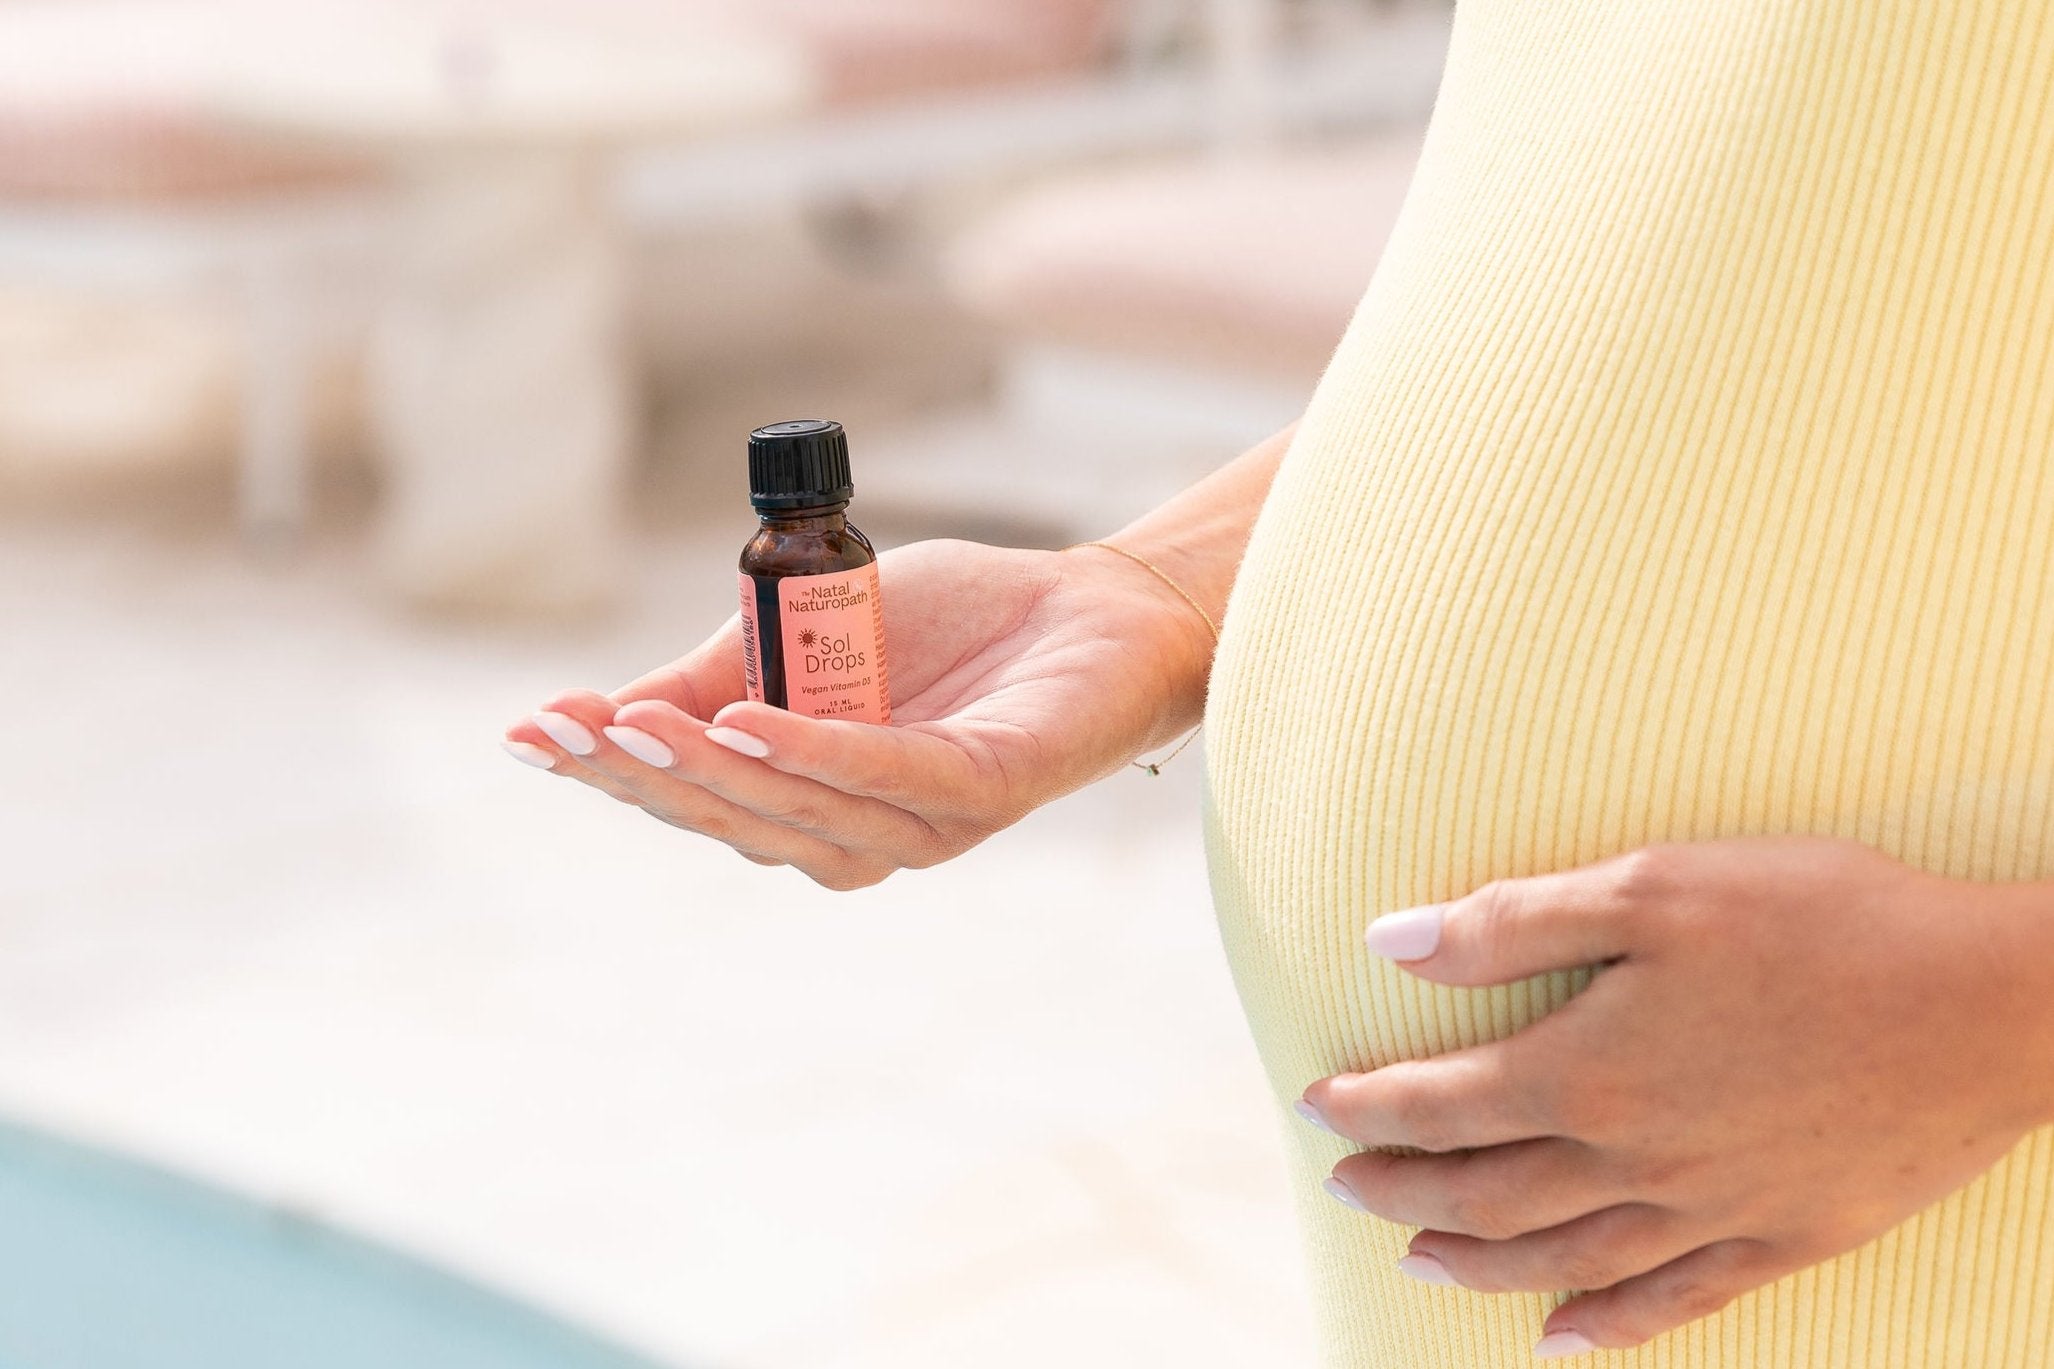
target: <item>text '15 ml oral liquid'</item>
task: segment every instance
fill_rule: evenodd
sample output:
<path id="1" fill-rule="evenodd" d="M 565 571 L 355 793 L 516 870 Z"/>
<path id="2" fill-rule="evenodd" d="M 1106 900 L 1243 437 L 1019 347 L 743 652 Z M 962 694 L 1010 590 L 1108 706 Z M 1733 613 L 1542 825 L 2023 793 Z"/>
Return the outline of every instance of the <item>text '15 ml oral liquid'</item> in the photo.
<path id="1" fill-rule="evenodd" d="M 810 716 L 887 724 L 890 714 L 879 579 L 874 548 L 844 515 L 853 492 L 846 436 L 840 424 L 822 419 L 771 424 L 750 433 L 749 449 L 750 498 L 762 525 L 742 551 L 738 567 L 747 697 Z"/>

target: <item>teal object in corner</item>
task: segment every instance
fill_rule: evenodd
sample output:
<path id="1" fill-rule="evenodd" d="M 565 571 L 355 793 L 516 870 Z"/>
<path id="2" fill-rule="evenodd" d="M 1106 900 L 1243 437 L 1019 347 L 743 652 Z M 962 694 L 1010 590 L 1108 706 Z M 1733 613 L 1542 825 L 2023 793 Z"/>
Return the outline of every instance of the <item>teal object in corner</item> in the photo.
<path id="1" fill-rule="evenodd" d="M 664 1369 L 659 1365 L 521 1303 L 307 1217 L 269 1207 L 122 1159 L 17 1127 L 0 1125 L 0 1369 Z"/>

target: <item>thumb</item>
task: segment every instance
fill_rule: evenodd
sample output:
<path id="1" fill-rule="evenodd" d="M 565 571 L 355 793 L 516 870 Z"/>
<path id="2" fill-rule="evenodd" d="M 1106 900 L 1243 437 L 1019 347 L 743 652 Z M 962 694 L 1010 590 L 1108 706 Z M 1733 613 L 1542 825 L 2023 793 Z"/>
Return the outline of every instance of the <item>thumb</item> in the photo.
<path id="1" fill-rule="evenodd" d="M 746 696 L 740 620 L 736 614 L 709 638 L 686 655 L 619 688 L 609 696 L 617 706 L 653 700 L 669 704 L 702 721 L 711 719 L 721 708 Z"/>
<path id="2" fill-rule="evenodd" d="M 989 808 L 994 786 L 987 768 L 937 724 L 884 725 L 841 719 L 817 719 L 759 702 L 741 701 L 722 707 L 706 734 L 709 740 L 786 772 L 815 780 L 844 792 L 876 798 L 913 811 Z"/>
<path id="3" fill-rule="evenodd" d="M 1387 913 L 1371 923 L 1364 936 L 1368 948 L 1423 978 L 1450 985 L 1475 986 L 1506 984 L 1545 973 L 1597 964 L 1620 957 L 1627 951 L 1623 916 L 1628 904 L 1612 861 L 1567 872 L 1495 881 L 1452 901 Z"/>

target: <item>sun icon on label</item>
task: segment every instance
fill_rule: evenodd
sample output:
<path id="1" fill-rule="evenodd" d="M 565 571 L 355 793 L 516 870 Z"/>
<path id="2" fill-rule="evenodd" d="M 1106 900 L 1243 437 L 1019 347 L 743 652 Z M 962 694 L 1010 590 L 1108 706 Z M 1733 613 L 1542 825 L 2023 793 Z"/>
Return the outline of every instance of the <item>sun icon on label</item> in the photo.
<path id="1" fill-rule="evenodd" d="M 796 639 L 799 644 L 806 647 L 811 647 L 818 641 L 817 635 L 813 629 L 807 628 L 799 632 Z"/>

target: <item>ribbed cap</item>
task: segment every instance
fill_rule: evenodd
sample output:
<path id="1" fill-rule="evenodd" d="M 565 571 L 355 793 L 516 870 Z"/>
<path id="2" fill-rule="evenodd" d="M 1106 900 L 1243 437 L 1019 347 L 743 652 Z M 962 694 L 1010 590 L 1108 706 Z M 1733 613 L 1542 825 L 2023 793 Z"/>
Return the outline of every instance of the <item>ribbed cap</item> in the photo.
<path id="1" fill-rule="evenodd" d="M 776 423 L 752 431 L 749 442 L 749 470 L 752 505 L 759 509 L 787 509 L 847 501 L 853 492 L 845 431 L 839 423 L 828 420 L 799 420 Z"/>

